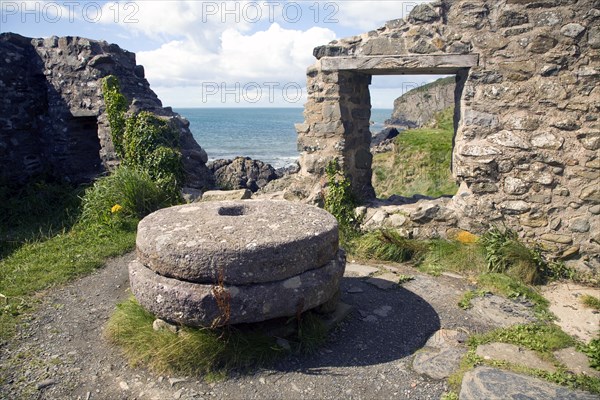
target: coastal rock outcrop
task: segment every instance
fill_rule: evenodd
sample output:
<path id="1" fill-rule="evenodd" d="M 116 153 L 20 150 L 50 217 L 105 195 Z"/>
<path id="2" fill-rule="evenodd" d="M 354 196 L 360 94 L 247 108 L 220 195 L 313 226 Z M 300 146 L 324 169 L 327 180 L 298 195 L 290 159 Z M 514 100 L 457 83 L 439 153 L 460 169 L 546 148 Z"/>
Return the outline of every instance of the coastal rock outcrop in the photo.
<path id="1" fill-rule="evenodd" d="M 429 122 L 436 113 L 454 105 L 455 81 L 455 77 L 448 77 L 439 79 L 431 83 L 412 89 L 396 99 L 391 117 L 385 121 L 385 125 L 398 127 L 404 129 L 418 128 Z"/>
<path id="2" fill-rule="evenodd" d="M 207 166 L 214 174 L 217 186 L 226 189 L 248 189 L 255 192 L 264 187 L 271 181 L 279 178 L 280 176 L 272 166 L 259 160 L 254 160 L 248 157 L 238 157 L 232 160 L 221 159 L 209 162 Z"/>
<path id="3" fill-rule="evenodd" d="M 170 119 L 180 132 L 180 144 L 186 181 L 185 186 L 200 189 L 212 187 L 213 176 L 206 167 L 207 155 L 194 139 L 189 129 L 189 122 L 168 107 L 164 107 L 145 78 L 143 66 L 136 64 L 135 54 L 110 43 L 77 37 L 52 37 L 44 39 L 32 39 L 12 33 L 1 33 L 0 39 L 0 89 L 2 96 L 0 103 L 0 179 L 21 184 L 36 175 L 79 183 L 88 182 L 103 172 L 119 164 L 111 138 L 102 92 L 102 78 L 112 74 L 119 79 L 121 90 L 130 103 L 130 113 L 144 110 Z"/>

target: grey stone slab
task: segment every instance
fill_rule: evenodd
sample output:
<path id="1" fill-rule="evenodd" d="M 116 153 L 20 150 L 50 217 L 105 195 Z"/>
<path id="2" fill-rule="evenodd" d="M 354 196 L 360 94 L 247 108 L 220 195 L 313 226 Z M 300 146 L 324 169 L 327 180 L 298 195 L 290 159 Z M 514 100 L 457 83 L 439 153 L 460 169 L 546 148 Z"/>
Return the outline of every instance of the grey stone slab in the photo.
<path id="1" fill-rule="evenodd" d="M 439 350 L 426 347 L 416 355 L 413 361 L 413 369 L 417 372 L 428 376 L 434 379 L 443 379 L 448 377 L 458 369 L 462 357 L 466 352 L 466 348 L 462 348 L 450 347 Z"/>
<path id="2" fill-rule="evenodd" d="M 547 361 L 542 360 L 534 351 L 511 344 L 503 343 L 491 343 L 477 346 L 476 354 L 487 360 L 498 360 L 520 365 L 531 368 L 545 370 L 551 372 L 555 372 L 556 368 L 554 365 Z"/>
<path id="3" fill-rule="evenodd" d="M 558 399 L 581 400 L 597 400 L 599 396 L 580 391 L 576 391 L 536 378 L 488 367 L 478 367 L 473 370 L 466 373 L 464 376 L 459 397 L 460 400 L 493 400 L 518 399 L 539 400 Z"/>
<path id="4" fill-rule="evenodd" d="M 455 73 L 458 69 L 474 67 L 478 65 L 479 55 L 475 54 L 442 54 L 438 55 L 400 55 L 366 56 L 328 57 L 324 57 L 320 59 L 322 71 L 333 71 L 344 70 L 359 71 L 367 73 L 379 74 L 417 73 L 422 72 Z"/>

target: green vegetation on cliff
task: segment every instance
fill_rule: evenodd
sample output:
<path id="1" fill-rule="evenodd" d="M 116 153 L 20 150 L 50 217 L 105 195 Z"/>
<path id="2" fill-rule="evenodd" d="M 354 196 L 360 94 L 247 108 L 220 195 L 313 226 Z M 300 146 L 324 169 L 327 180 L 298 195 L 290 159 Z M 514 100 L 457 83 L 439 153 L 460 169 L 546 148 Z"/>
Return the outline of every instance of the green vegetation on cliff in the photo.
<path id="1" fill-rule="evenodd" d="M 373 185 L 378 197 L 388 197 L 394 194 L 409 197 L 416 194 L 420 194 L 434 197 L 456 194 L 457 186 L 452 177 L 450 167 L 451 163 L 452 143 L 454 133 L 453 122 L 454 107 L 450 107 L 435 115 L 435 121 L 431 127 L 427 127 L 403 131 L 394 139 L 395 151 L 377 154 L 373 158 Z"/>

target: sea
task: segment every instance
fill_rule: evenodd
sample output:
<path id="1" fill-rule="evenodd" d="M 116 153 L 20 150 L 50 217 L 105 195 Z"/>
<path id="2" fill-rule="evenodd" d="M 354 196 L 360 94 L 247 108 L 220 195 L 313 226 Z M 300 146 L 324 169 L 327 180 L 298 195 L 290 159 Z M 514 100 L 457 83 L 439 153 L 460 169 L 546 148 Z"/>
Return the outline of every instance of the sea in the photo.
<path id="1" fill-rule="evenodd" d="M 190 129 L 195 139 L 207 153 L 210 161 L 217 159 L 232 159 L 238 156 L 243 156 L 263 161 L 272 165 L 276 168 L 284 167 L 294 163 L 298 159 L 299 155 L 297 148 L 297 135 L 293 124 L 303 122 L 303 108 L 180 108 L 174 110 L 190 121 Z M 375 134 L 385 127 L 383 122 L 391 116 L 392 109 L 371 109 L 371 132 Z"/>

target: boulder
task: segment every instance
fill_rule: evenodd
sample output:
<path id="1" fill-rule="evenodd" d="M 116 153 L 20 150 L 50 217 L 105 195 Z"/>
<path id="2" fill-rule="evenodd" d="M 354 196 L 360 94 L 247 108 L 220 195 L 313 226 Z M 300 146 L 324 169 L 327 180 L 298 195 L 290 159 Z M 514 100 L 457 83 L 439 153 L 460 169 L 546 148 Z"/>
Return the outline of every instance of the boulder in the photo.
<path id="1" fill-rule="evenodd" d="M 225 160 L 221 159 L 210 162 L 207 166 L 213 172 L 218 186 L 224 189 L 249 189 L 254 193 L 265 186 L 271 181 L 280 177 L 277 172 L 271 165 L 258 160 L 253 160 L 248 157 L 238 157 L 233 160 Z"/>

